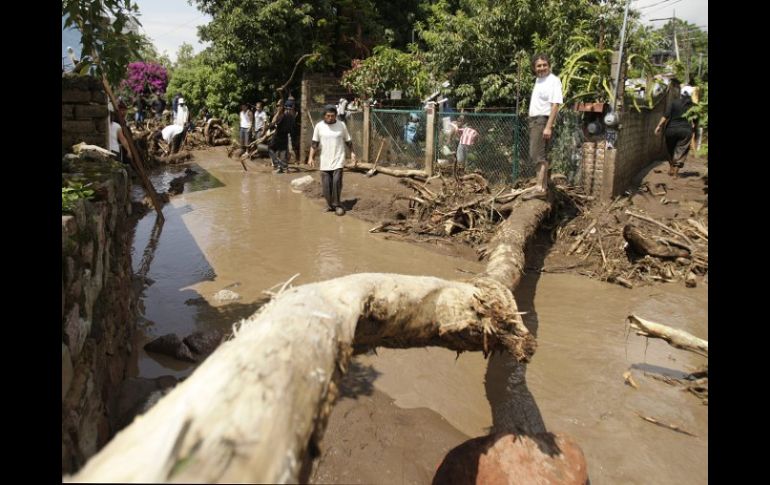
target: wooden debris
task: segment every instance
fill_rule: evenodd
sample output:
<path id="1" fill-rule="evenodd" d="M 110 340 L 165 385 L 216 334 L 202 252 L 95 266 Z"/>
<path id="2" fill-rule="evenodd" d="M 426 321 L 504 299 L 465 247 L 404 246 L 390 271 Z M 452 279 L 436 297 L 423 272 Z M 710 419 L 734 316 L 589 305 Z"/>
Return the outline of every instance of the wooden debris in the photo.
<path id="1" fill-rule="evenodd" d="M 676 329 L 657 323 L 649 321 L 632 314 L 627 317 L 631 327 L 637 330 L 637 335 L 653 338 L 663 339 L 673 347 L 689 351 L 703 356 L 708 358 L 708 341 L 696 337 L 682 330 Z"/>
<path id="2" fill-rule="evenodd" d="M 635 389 L 639 389 L 639 388 L 638 384 L 634 381 L 633 377 L 630 371 L 627 371 L 623 373 L 623 376 L 626 384 L 629 385 Z"/>
<path id="3" fill-rule="evenodd" d="M 635 411 L 638 416 L 642 419 L 646 421 L 671 430 L 694 437 L 698 437 L 696 435 L 690 432 L 685 430 L 681 427 L 677 425 L 665 423 L 656 419 L 652 417 L 646 416 L 637 411 Z"/>

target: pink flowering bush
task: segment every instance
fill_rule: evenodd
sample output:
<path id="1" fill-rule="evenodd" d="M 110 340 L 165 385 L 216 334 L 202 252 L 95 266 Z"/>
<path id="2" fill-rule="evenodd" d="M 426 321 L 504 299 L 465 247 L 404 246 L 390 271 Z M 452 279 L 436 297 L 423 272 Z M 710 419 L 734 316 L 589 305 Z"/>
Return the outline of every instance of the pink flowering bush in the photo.
<path id="1" fill-rule="evenodd" d="M 149 93 L 161 95 L 165 93 L 168 82 L 168 74 L 166 69 L 161 65 L 153 63 L 138 62 L 128 63 L 127 72 L 127 77 L 121 84 L 121 88 L 127 90 L 136 95 L 142 94 L 146 89 Z"/>

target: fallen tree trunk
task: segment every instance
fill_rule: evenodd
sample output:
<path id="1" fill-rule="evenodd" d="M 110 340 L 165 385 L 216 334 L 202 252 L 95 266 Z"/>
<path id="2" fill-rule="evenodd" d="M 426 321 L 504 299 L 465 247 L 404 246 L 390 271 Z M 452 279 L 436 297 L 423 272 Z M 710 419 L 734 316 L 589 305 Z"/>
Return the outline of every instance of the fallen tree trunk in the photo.
<path id="1" fill-rule="evenodd" d="M 424 170 L 402 169 L 396 169 L 388 167 L 376 166 L 373 164 L 362 162 L 358 162 L 344 165 L 345 169 L 367 173 L 370 170 L 397 177 L 409 177 L 418 179 L 424 181 L 428 179 L 428 174 Z"/>
<path id="2" fill-rule="evenodd" d="M 690 256 L 690 252 L 684 249 L 677 247 L 673 247 L 654 241 L 649 238 L 644 236 L 639 230 L 631 225 L 626 225 L 623 229 L 623 237 L 633 248 L 638 253 L 642 255 L 650 255 L 655 257 L 668 259 L 685 258 Z"/>
<path id="3" fill-rule="evenodd" d="M 687 332 L 643 319 L 635 315 L 629 315 L 628 317 L 631 327 L 637 330 L 637 335 L 653 338 L 663 339 L 673 347 L 689 351 L 703 356 L 708 357 L 708 341 L 699 338 L 692 335 Z"/>
<path id="4" fill-rule="evenodd" d="M 65 477 L 65 481 L 182 482 L 261 482 L 282 483 L 306 480 L 313 457 L 309 450 L 315 450 L 338 392 L 337 383 L 349 363 L 352 353 L 379 346 L 399 348 L 434 345 L 459 351 L 508 352 L 519 362 L 529 362 L 537 343 L 524 324 L 510 290 L 518 284 L 524 264 L 524 245 L 548 210 L 548 202 L 535 200 L 523 203 L 499 229 L 486 272 L 468 281 L 446 281 L 437 278 L 382 274 L 358 274 L 294 288 L 280 294 L 251 317 L 234 325 L 232 340 L 223 344 L 187 379 L 150 410 L 117 435 L 74 476 Z"/>

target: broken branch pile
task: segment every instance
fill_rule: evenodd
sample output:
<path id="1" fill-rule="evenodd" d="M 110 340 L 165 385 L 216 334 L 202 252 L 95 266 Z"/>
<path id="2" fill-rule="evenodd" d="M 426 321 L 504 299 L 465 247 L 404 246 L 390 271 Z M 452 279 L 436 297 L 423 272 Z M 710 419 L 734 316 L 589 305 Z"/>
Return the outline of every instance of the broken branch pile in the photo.
<path id="1" fill-rule="evenodd" d="M 610 203 L 587 208 L 584 204 L 585 198 L 575 188 L 558 188 L 560 199 L 570 199 L 578 214 L 573 220 L 562 219 L 556 229 L 554 250 L 566 255 L 578 255 L 590 270 L 586 274 L 604 281 L 614 282 L 630 288 L 637 283 L 667 282 L 684 281 L 688 287 L 694 287 L 698 276 L 706 275 L 708 271 L 708 215 L 702 211 L 683 217 L 671 218 L 661 221 L 647 215 L 640 210 L 630 210 L 631 201 L 629 197 L 618 197 Z"/>
<path id="2" fill-rule="evenodd" d="M 392 175 L 403 177 L 400 182 L 413 190 L 414 194 L 410 196 L 395 196 L 392 202 L 396 210 L 396 219 L 384 221 L 371 228 L 369 232 L 385 232 L 422 237 L 448 237 L 476 248 L 483 257 L 485 245 L 491 238 L 499 223 L 507 218 L 512 212 L 514 201 L 522 195 L 532 191 L 532 188 L 520 189 L 504 188 L 492 191 L 486 179 L 479 174 L 473 173 L 455 177 L 447 177 L 440 175 L 427 178 L 422 178 L 411 172 L 422 172 L 414 170 L 398 170 Z M 364 171 L 372 169 L 370 164 L 361 163 L 346 168 Z M 385 168 L 377 167 L 376 170 L 385 173 Z"/>

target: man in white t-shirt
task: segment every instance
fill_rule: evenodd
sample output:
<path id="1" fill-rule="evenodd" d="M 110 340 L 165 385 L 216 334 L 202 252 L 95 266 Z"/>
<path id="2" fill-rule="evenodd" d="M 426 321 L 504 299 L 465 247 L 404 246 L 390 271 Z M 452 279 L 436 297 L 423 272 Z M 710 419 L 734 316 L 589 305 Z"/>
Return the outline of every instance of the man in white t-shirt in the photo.
<path id="1" fill-rule="evenodd" d="M 345 211 L 341 203 L 342 178 L 346 151 L 344 146 L 350 147 L 352 161 L 356 161 L 356 156 L 353 150 L 351 137 L 344 122 L 337 120 L 337 109 L 333 106 L 326 106 L 324 116 L 324 120 L 316 124 L 313 133 L 308 161 L 311 166 L 315 166 L 315 154 L 319 147 L 321 151 L 319 168 L 321 175 L 322 191 L 327 204 L 326 212 L 334 211 L 338 216 L 344 215 Z"/>
<path id="2" fill-rule="evenodd" d="M 239 114 L 240 118 L 240 124 L 239 139 L 242 150 L 250 143 L 250 132 L 252 128 L 253 122 L 253 115 L 246 104 L 241 104 L 241 110 Z"/>
<path id="3" fill-rule="evenodd" d="M 551 145 L 554 124 L 559 107 L 563 103 L 562 84 L 558 77 L 551 73 L 550 59 L 544 54 L 538 54 L 533 59 L 532 65 L 537 77 L 530 102 L 529 109 L 530 155 L 530 160 L 537 164 L 537 178 L 538 186 L 537 195 L 543 197 L 546 193 L 548 182 L 548 167 L 547 152 Z"/>
<path id="4" fill-rule="evenodd" d="M 263 104 L 260 102 L 256 102 L 255 107 L 254 116 L 254 129 L 255 139 L 259 139 L 264 133 L 263 132 L 267 122 L 267 115 L 263 109 Z"/>

